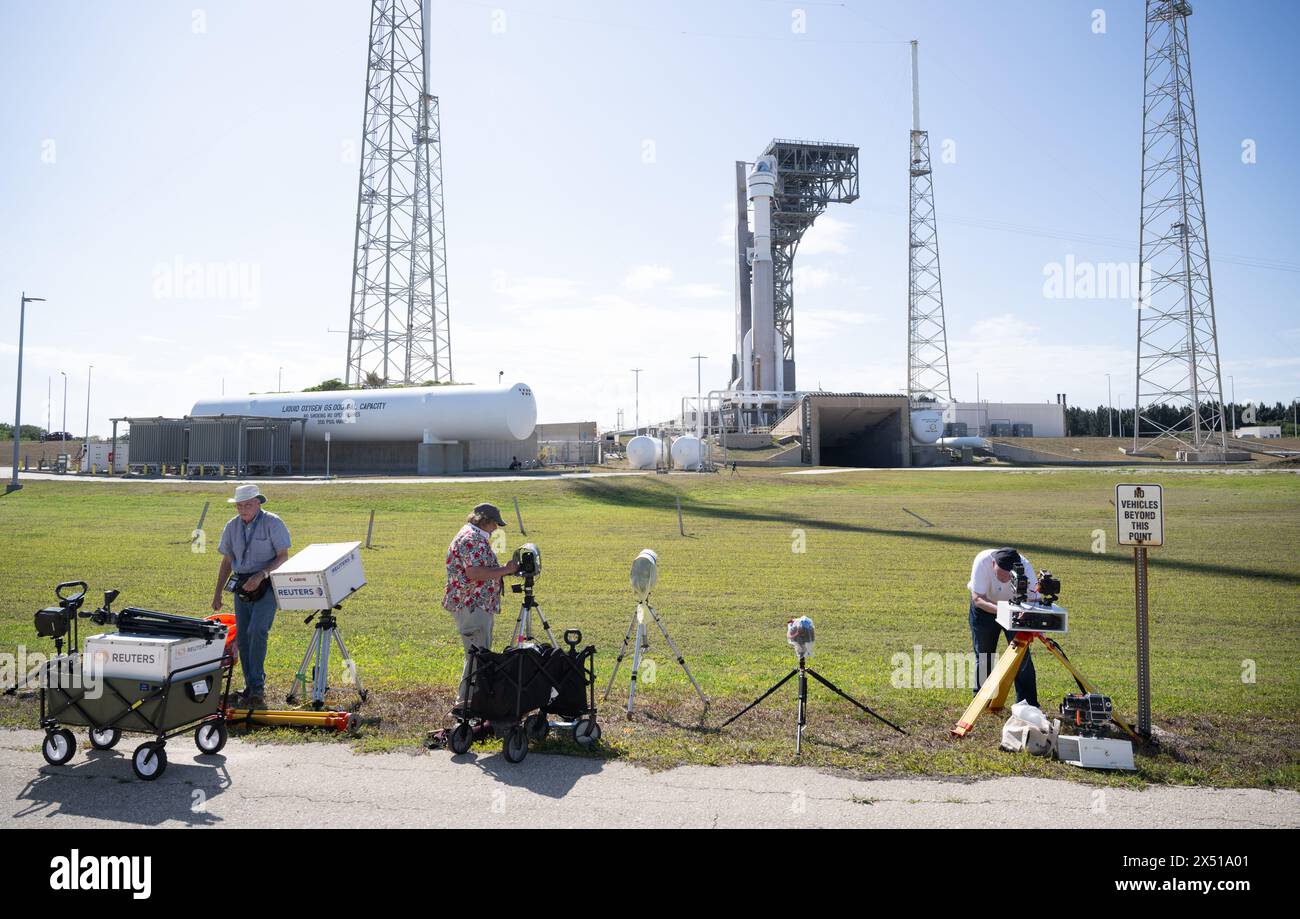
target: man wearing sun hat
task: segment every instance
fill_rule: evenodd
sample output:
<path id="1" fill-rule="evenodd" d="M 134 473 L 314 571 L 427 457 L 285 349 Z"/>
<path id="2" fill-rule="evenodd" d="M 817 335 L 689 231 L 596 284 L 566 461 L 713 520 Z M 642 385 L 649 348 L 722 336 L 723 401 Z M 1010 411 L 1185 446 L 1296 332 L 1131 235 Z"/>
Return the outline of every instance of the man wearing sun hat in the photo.
<path id="1" fill-rule="evenodd" d="M 497 558 L 491 544 L 491 534 L 506 524 L 496 505 L 482 503 L 475 507 L 449 546 L 445 560 L 447 581 L 442 605 L 453 617 L 465 651 L 465 660 L 458 695 L 463 697 L 469 666 L 469 651 L 475 647 L 490 651 L 494 621 L 500 610 L 502 588 L 501 579 L 517 572 L 517 563 L 512 560 L 503 566 L 497 564 Z"/>
<path id="2" fill-rule="evenodd" d="M 227 501 L 235 506 L 237 514 L 226 523 L 217 548 L 222 557 L 212 604 L 213 611 L 220 611 L 223 605 L 223 591 L 229 588 L 233 592 L 236 621 L 236 640 L 246 687 L 235 702 L 242 707 L 263 708 L 265 684 L 264 665 L 268 639 L 277 608 L 274 592 L 271 588 L 269 574 L 287 560 L 290 546 L 290 533 L 280 517 L 262 508 L 266 498 L 255 483 L 237 486 L 234 496 Z"/>

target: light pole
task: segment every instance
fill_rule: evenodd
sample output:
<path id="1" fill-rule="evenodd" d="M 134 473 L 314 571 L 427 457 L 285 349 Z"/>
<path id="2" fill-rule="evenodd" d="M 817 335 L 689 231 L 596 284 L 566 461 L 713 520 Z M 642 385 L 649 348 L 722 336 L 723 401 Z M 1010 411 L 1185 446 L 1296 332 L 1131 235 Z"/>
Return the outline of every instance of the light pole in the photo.
<path id="1" fill-rule="evenodd" d="M 639 436 L 639 373 L 642 372 L 642 368 L 633 368 L 631 372 L 635 374 L 635 395 L 634 416 L 636 432 Z"/>
<path id="2" fill-rule="evenodd" d="M 1231 397 L 1232 401 L 1231 420 L 1231 436 L 1236 437 L 1237 426 L 1236 415 L 1235 382 L 1234 376 L 1230 375 Z"/>
<path id="3" fill-rule="evenodd" d="M 20 330 L 17 366 L 17 387 L 15 417 L 13 433 L 13 465 L 11 482 L 6 486 L 6 494 L 21 489 L 22 485 L 19 481 L 18 473 L 21 425 L 22 368 L 25 326 L 25 307 L 28 302 L 44 302 L 44 298 L 27 297 L 24 290 L 20 295 Z"/>
<path id="4" fill-rule="evenodd" d="M 86 458 L 87 464 L 89 470 L 89 440 L 90 434 L 89 427 L 90 409 L 91 387 L 91 376 L 93 369 L 93 364 L 88 365 L 86 416 L 86 429 L 83 448 L 83 454 Z"/>
<path id="5" fill-rule="evenodd" d="M 52 375 L 47 376 L 47 417 L 46 438 L 48 441 L 48 437 L 52 424 Z"/>
<path id="6" fill-rule="evenodd" d="M 1114 420 L 1113 401 L 1111 383 L 1111 373 L 1106 373 L 1108 385 L 1108 437 L 1114 437 Z"/>
<path id="7" fill-rule="evenodd" d="M 282 379 L 283 367 L 278 367 L 277 388 L 277 392 L 283 392 Z"/>
<path id="8" fill-rule="evenodd" d="M 1124 437 L 1123 424 L 1123 395 L 1121 392 L 1119 400 L 1121 405 L 1121 409 L 1119 419 L 1119 435 L 1122 439 Z"/>
<path id="9" fill-rule="evenodd" d="M 60 371 L 63 378 L 63 404 L 61 433 L 60 442 L 66 445 L 67 420 L 67 393 L 68 377 L 66 372 Z"/>
<path id="10" fill-rule="evenodd" d="M 698 353 L 690 359 L 697 361 L 697 391 L 696 414 L 696 436 L 700 435 L 702 428 L 701 416 L 702 406 L 702 378 L 701 373 L 702 365 L 702 361 L 709 358 Z"/>

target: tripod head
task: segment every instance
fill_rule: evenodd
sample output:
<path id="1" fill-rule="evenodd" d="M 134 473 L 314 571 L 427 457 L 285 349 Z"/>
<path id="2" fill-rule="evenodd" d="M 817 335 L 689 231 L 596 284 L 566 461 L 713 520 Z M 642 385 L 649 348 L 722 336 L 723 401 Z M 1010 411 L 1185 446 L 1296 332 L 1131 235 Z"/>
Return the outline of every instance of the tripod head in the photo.
<path id="1" fill-rule="evenodd" d="M 339 603 L 330 608 L 314 611 L 309 614 L 304 620 L 304 624 L 309 624 L 319 615 L 320 621 L 317 626 L 318 628 L 327 629 L 335 628 L 337 622 L 337 618 L 334 614 L 335 611 L 341 610 L 342 604 Z"/>

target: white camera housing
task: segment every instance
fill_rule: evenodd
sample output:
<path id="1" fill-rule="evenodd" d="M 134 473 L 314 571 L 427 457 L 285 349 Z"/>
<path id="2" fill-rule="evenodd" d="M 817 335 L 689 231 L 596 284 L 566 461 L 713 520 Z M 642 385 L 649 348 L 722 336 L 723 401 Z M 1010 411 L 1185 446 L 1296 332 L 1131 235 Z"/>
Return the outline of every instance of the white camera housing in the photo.
<path id="1" fill-rule="evenodd" d="M 645 602 L 657 583 L 657 555 L 651 548 L 642 550 L 633 561 L 630 572 L 630 581 L 633 592 L 639 602 Z"/>
<path id="2" fill-rule="evenodd" d="M 999 625 L 1008 630 L 1015 632 L 1061 633 L 1068 632 L 1068 610 L 1054 604 L 1046 605 L 1029 601 L 1022 604 L 1015 604 L 1009 601 L 998 601 L 996 619 Z M 1022 611 L 1043 619 L 1042 627 L 1034 627 L 1014 624 L 1013 614 Z"/>

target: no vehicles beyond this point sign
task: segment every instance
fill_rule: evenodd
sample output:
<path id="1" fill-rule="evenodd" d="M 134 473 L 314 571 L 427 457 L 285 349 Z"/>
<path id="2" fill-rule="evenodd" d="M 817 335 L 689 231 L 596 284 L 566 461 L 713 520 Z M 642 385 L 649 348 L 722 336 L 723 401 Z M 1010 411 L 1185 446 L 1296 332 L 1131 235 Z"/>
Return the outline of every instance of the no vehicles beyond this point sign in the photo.
<path id="1" fill-rule="evenodd" d="M 1122 546 L 1159 547 L 1163 545 L 1163 525 L 1164 521 L 1162 487 L 1158 485 L 1117 484 L 1116 489 L 1116 504 L 1118 544 Z"/>

